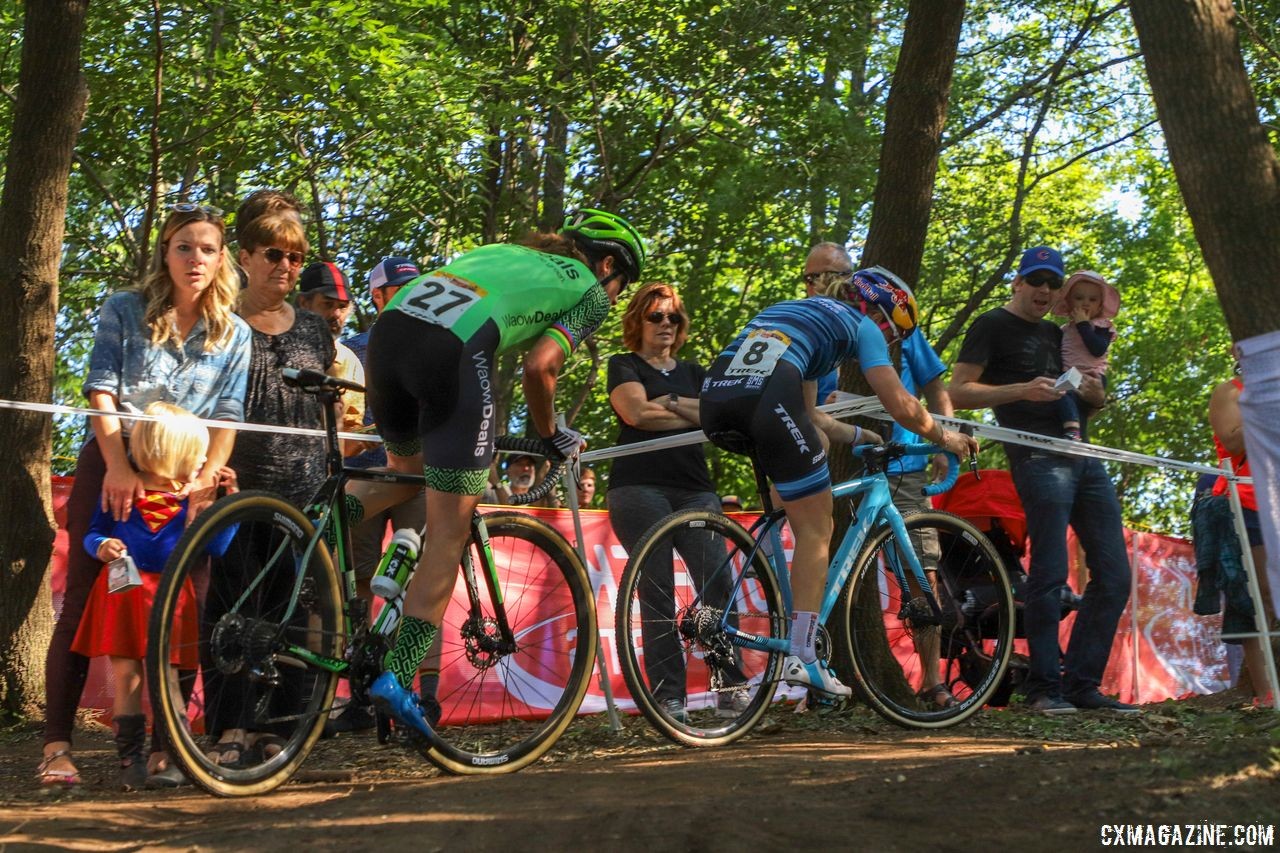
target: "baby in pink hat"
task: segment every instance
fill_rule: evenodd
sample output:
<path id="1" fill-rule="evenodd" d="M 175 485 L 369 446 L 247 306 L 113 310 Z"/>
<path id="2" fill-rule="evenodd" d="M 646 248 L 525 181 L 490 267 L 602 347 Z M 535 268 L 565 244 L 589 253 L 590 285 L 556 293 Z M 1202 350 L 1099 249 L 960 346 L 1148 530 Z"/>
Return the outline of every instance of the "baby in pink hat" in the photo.
<path id="1" fill-rule="evenodd" d="M 1073 273 L 1066 281 L 1054 310 L 1056 315 L 1069 317 L 1071 321 L 1063 326 L 1062 359 L 1064 370 L 1074 367 L 1084 374 L 1089 374 L 1101 380 L 1105 389 L 1108 364 L 1107 352 L 1117 333 L 1112 320 L 1121 308 L 1119 292 L 1097 272 L 1084 270 Z M 1081 441 L 1081 405 L 1077 394 L 1071 390 L 1059 402 L 1059 413 L 1062 419 L 1064 438 Z"/>

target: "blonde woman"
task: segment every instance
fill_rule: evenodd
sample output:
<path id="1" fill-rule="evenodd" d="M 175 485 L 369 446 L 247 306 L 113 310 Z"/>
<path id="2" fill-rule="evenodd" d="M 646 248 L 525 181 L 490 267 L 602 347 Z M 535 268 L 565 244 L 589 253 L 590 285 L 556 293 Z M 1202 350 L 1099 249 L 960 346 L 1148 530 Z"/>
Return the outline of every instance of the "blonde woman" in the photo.
<path id="1" fill-rule="evenodd" d="M 84 391 L 92 408 L 114 412 L 140 412 L 155 401 L 174 403 L 202 418 L 242 422 L 249 363 L 249 327 L 232 312 L 239 291 L 238 277 L 225 242 L 225 227 L 219 210 L 186 203 L 175 205 L 161 227 L 148 273 L 140 287 L 112 295 L 102 305 Z M 119 521 L 126 520 L 136 499 L 143 496 L 143 483 L 128 457 L 130 421 L 112 416 L 91 418 L 91 435 L 79 454 L 73 490 L 67 505 L 69 542 L 65 594 L 46 661 L 46 718 L 44 756 L 37 775 L 42 784 L 73 785 L 81 781 L 71 756 L 71 728 L 88 670 L 88 659 L 70 650 L 88 597 L 103 564 L 81 546 L 96 508 Z M 211 499 L 218 477 L 231 452 L 235 431 L 213 429 L 206 460 L 190 489 L 196 512 Z"/>

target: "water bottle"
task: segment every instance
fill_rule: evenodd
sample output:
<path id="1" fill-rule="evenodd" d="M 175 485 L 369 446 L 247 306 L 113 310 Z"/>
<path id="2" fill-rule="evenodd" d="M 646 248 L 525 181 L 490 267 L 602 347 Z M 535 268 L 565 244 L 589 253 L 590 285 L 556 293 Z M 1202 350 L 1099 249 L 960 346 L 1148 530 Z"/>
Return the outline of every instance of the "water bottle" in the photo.
<path id="1" fill-rule="evenodd" d="M 411 528 L 403 528 L 395 531 L 389 544 L 370 583 L 371 592 L 389 601 L 401 595 L 416 566 L 421 543 L 418 533 Z"/>

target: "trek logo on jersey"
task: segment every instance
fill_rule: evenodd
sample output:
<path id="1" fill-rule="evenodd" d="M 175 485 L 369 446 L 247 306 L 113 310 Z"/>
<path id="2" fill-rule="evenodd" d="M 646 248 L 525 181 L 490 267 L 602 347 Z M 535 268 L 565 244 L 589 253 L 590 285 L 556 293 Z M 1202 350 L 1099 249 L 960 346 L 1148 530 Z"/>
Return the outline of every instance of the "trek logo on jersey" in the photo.
<path id="1" fill-rule="evenodd" d="M 787 428 L 801 453 L 809 453 L 809 448 L 803 434 L 799 429 L 794 420 L 782 404 L 778 404 L 773 411 L 779 415 L 785 427 Z"/>
<path id="2" fill-rule="evenodd" d="M 494 410 L 489 368 L 486 353 L 475 353 L 472 358 L 475 365 L 477 378 L 482 394 L 482 418 L 473 455 L 478 458 L 484 456 L 488 446 Z"/>

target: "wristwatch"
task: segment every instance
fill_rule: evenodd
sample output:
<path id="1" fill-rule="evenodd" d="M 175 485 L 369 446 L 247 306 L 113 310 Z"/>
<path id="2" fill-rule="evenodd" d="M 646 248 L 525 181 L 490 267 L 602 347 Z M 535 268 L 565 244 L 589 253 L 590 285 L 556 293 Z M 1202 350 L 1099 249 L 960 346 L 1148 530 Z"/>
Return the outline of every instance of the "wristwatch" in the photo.
<path id="1" fill-rule="evenodd" d="M 679 400 L 679 395 L 673 392 L 668 394 L 666 405 L 668 409 L 675 410 Z"/>

